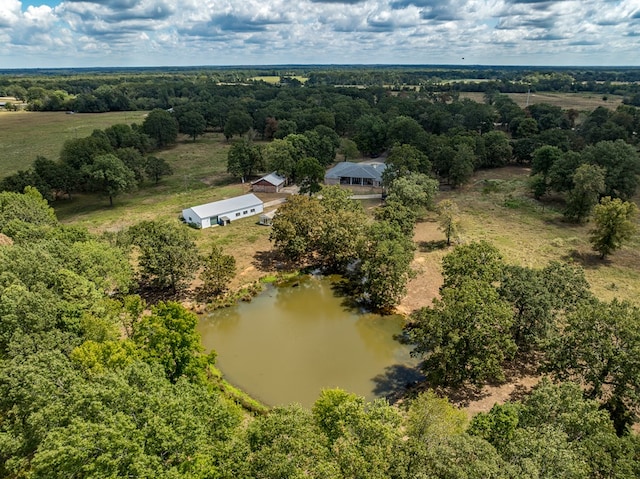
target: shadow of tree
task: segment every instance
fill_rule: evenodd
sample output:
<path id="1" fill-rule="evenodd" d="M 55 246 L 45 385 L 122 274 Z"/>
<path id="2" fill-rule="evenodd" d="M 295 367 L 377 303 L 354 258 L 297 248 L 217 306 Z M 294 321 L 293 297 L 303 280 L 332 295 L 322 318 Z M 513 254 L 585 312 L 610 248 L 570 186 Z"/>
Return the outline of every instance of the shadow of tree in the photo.
<path id="1" fill-rule="evenodd" d="M 581 251 L 572 248 L 567 254 L 562 257 L 563 260 L 569 262 L 574 262 L 586 269 L 596 269 L 610 265 L 611 263 L 610 259 L 606 258 L 602 259 L 598 253 Z"/>
<path id="2" fill-rule="evenodd" d="M 412 367 L 405 365 L 398 364 L 387 367 L 384 372 L 376 376 L 372 379 L 375 384 L 374 393 L 379 396 L 383 396 L 393 403 L 404 397 L 409 389 L 424 380 L 424 377 L 417 367 Z"/>
<path id="3" fill-rule="evenodd" d="M 422 241 L 418 243 L 418 247 L 421 252 L 432 252 L 438 250 L 446 249 L 448 246 L 446 240 L 435 240 L 431 241 Z"/>

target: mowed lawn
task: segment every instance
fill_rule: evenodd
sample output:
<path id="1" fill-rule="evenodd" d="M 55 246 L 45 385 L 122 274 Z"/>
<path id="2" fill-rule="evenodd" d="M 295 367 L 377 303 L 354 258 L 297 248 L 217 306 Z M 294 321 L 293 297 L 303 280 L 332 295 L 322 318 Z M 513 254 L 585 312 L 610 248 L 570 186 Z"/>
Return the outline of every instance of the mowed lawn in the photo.
<path id="1" fill-rule="evenodd" d="M 52 160 L 57 160 L 64 142 L 69 139 L 85 137 L 90 135 L 95 129 L 103 129 L 118 123 L 130 124 L 142 122 L 147 112 L 142 111 L 128 112 L 115 112 L 92 114 L 67 114 L 63 112 L 34 112 L 22 111 L 12 112 L 0 111 L 0 178 L 28 168 L 37 156 L 42 156 Z"/>

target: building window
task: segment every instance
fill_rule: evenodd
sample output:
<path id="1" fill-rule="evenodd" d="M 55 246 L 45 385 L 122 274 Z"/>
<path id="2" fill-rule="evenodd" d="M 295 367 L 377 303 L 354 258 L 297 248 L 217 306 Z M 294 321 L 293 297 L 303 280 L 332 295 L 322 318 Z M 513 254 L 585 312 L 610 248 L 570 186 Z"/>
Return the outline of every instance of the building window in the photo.
<path id="1" fill-rule="evenodd" d="M 255 208 L 251 208 L 253 209 L 249 210 L 253 213 L 255 212 Z"/>
<path id="2" fill-rule="evenodd" d="M 243 215 L 249 214 L 248 213 L 248 212 L 246 209 L 244 212 L 243 210 Z"/>
<path id="3" fill-rule="evenodd" d="M 239 212 L 238 212 L 234 215 L 237 217 L 238 217 L 242 214 Z"/>

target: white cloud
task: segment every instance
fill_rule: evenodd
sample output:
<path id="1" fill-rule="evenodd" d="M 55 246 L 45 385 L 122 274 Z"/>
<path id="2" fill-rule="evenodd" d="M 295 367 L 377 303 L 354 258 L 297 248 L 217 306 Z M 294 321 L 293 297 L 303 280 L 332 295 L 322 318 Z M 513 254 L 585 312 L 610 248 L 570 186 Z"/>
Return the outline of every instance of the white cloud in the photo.
<path id="1" fill-rule="evenodd" d="M 64 1 L 54 8 L 42 5 L 27 6 L 18 0 L 0 0 L 0 39 L 5 47 L 0 53 L 0 66 L 40 66 L 214 64 L 281 63 L 458 63 L 465 56 L 465 63 L 515 64 L 565 64 L 568 58 L 584 64 L 640 64 L 640 0 L 301 0 L 297 2 L 274 0 L 124 0 Z"/>

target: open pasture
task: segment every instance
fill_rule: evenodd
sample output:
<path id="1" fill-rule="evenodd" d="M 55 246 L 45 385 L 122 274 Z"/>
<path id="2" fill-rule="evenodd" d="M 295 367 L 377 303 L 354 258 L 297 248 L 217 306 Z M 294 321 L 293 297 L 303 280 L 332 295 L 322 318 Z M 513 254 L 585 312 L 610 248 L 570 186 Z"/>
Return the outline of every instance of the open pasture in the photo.
<path id="1" fill-rule="evenodd" d="M 591 111 L 600 106 L 611 109 L 615 109 L 618 105 L 622 104 L 622 97 L 615 95 L 605 95 L 594 93 L 571 93 L 533 92 L 531 93 L 507 93 L 506 95 L 516 102 L 521 108 L 525 108 L 528 104 L 543 103 L 559 107 L 563 109 L 574 109 L 580 111 Z M 468 98 L 480 103 L 484 101 L 484 93 L 478 92 L 460 92 L 460 98 Z M 606 96 L 607 100 L 602 99 Z"/>
<path id="2" fill-rule="evenodd" d="M 28 168 L 38 155 L 52 160 L 56 160 L 65 141 L 69 139 L 86 137 L 90 135 L 94 129 L 103 129 L 118 123 L 130 124 L 142 122 L 147 112 L 142 111 L 124 112 L 69 114 L 62 112 L 38 112 L 20 111 L 14 112 L 0 111 L 0 146 L 2 150 L 0 157 L 0 178 Z"/>

